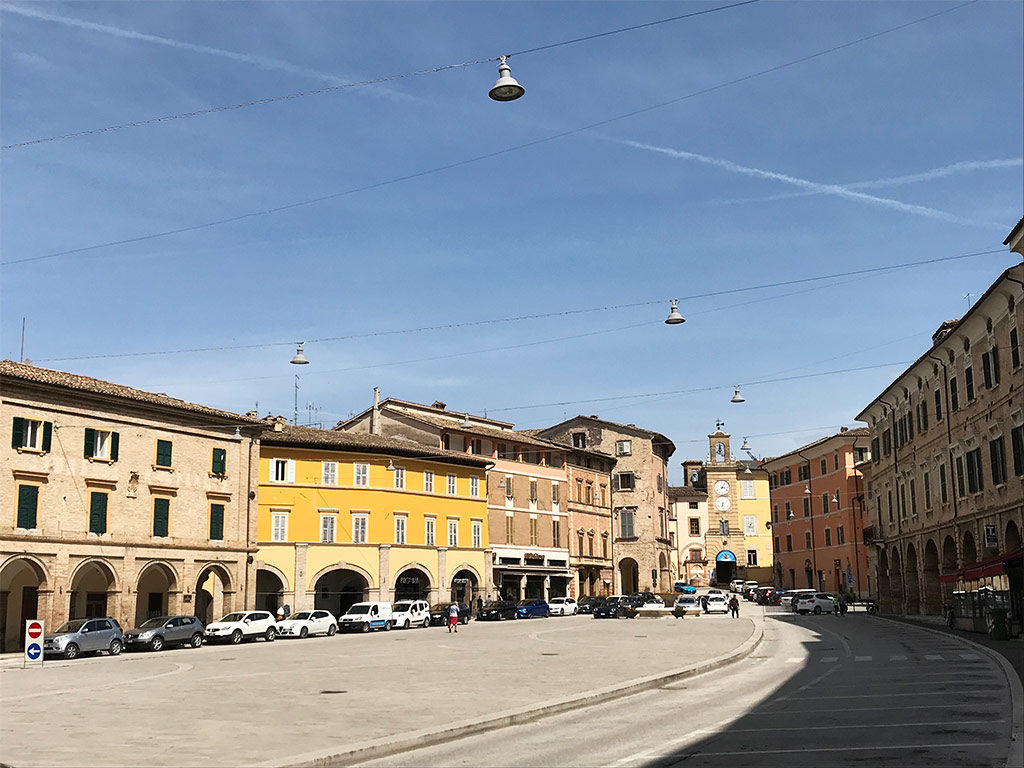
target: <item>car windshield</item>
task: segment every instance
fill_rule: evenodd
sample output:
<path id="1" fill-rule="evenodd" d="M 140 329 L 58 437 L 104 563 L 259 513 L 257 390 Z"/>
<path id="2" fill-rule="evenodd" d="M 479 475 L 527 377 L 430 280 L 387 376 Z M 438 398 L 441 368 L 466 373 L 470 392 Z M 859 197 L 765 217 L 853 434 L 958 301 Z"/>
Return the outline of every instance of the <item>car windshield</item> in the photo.
<path id="1" fill-rule="evenodd" d="M 412 609 L 412 602 L 399 602 L 394 604 L 393 609 L 394 612 L 406 612 Z"/>
<path id="2" fill-rule="evenodd" d="M 235 613 L 231 613 L 223 617 L 220 621 L 226 623 L 243 621 L 247 614 L 240 612 Z"/>
<path id="3" fill-rule="evenodd" d="M 295 620 L 306 620 L 311 618 L 312 616 L 311 612 L 302 611 L 304 612 L 299 612 L 288 618 Z"/>
<path id="4" fill-rule="evenodd" d="M 139 625 L 139 628 L 151 628 L 160 627 L 169 620 L 169 617 L 163 616 L 165 617 L 155 617 L 150 619 Z"/>
<path id="5" fill-rule="evenodd" d="M 442 611 L 447 611 L 449 607 L 450 603 L 438 603 L 431 606 L 431 611 L 435 612 Z"/>
<path id="6" fill-rule="evenodd" d="M 353 605 L 348 609 L 347 614 L 365 614 L 369 613 L 370 607 L 369 605 Z"/>
<path id="7" fill-rule="evenodd" d="M 521 601 L 518 603 L 519 607 L 524 607 L 532 605 L 535 601 L 532 599 L 525 599 Z"/>
<path id="8" fill-rule="evenodd" d="M 55 631 L 58 633 L 70 633 L 79 631 L 86 621 L 85 618 L 81 620 L 74 620 L 66 622 Z"/>
<path id="9" fill-rule="evenodd" d="M 504 604 L 500 601 L 488 601 L 484 606 L 484 610 L 499 609 Z"/>

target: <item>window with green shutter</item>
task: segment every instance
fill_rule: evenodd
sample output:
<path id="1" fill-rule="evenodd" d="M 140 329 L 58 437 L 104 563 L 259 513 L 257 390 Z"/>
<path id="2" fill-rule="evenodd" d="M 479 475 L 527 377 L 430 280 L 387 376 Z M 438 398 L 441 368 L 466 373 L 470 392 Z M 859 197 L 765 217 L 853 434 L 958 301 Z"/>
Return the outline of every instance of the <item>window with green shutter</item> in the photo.
<path id="1" fill-rule="evenodd" d="M 162 467 L 172 467 L 172 445 L 171 441 L 163 440 L 157 440 L 156 455 L 156 465 Z"/>
<path id="2" fill-rule="evenodd" d="M 107 533 L 107 518 L 108 494 L 101 492 L 92 492 L 90 496 L 89 532 L 99 534 Z"/>
<path id="3" fill-rule="evenodd" d="M 27 419 L 20 417 L 14 417 L 12 424 L 12 447 L 16 449 L 26 449 L 47 452 L 51 450 L 52 430 L 52 422 Z"/>
<path id="4" fill-rule="evenodd" d="M 167 537 L 169 528 L 169 512 L 170 500 L 166 498 L 155 498 L 153 504 L 153 536 L 158 537 Z"/>
<path id="5" fill-rule="evenodd" d="M 211 473 L 218 475 L 222 475 L 226 474 L 226 450 L 222 448 L 212 448 L 212 466 Z"/>
<path id="6" fill-rule="evenodd" d="M 223 540 L 224 514 L 224 504 L 211 504 L 210 511 L 210 527 L 209 538 L 212 540 Z"/>
<path id="7" fill-rule="evenodd" d="M 18 490 L 17 523 L 17 527 L 21 529 L 35 529 L 37 525 L 38 493 L 38 486 L 30 485 L 19 485 Z"/>

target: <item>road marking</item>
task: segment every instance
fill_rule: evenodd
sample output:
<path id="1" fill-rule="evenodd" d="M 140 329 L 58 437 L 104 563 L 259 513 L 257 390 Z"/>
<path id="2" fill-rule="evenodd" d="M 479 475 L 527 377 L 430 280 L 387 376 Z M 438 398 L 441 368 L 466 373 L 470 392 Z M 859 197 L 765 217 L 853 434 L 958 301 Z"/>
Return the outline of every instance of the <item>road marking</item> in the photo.
<path id="1" fill-rule="evenodd" d="M 689 730 L 690 734 L 698 733 L 707 735 L 739 733 L 753 733 L 783 731 L 836 730 L 836 725 L 809 726 L 801 725 L 786 727 L 772 726 L 762 728 L 735 728 L 713 729 L 699 729 Z M 950 725 L 949 719 L 941 721 L 923 722 L 889 723 L 881 724 L 875 723 L 857 724 L 845 723 L 841 726 L 843 731 L 860 728 L 866 729 L 894 728 Z M 992 724 L 999 724 L 1007 722 L 1001 719 L 981 719 L 983 720 L 956 721 L 956 725 Z"/>
<path id="2" fill-rule="evenodd" d="M 935 654 L 929 654 L 924 656 L 924 659 L 928 661 L 943 661 L 943 656 Z"/>
<path id="3" fill-rule="evenodd" d="M 856 656 L 854 659 L 855 662 L 868 662 L 872 661 L 873 657 L 871 656 Z"/>
<path id="4" fill-rule="evenodd" d="M 821 662 L 824 663 L 833 663 L 838 661 L 838 657 L 834 656 L 829 656 L 825 657 L 822 657 Z"/>
<path id="5" fill-rule="evenodd" d="M 903 655 L 891 655 L 889 660 L 892 661 L 905 661 L 907 660 L 907 656 Z"/>
<path id="6" fill-rule="evenodd" d="M 805 700 L 842 699 L 874 698 L 881 697 L 921 696 L 933 695 L 944 691 L 923 691 L 921 692 L 893 693 L 888 692 L 873 694 L 847 695 L 831 696 L 809 697 L 804 697 Z M 977 693 L 977 691 L 972 691 L 972 693 Z"/>
<path id="7" fill-rule="evenodd" d="M 792 657 L 788 659 L 787 658 L 787 663 L 801 663 L 805 660 L 802 658 L 796 657 Z"/>
<path id="8" fill-rule="evenodd" d="M 159 678 L 180 673 L 194 668 L 192 664 L 174 662 L 175 669 L 167 671 L 121 681 L 117 681 L 108 686 L 99 685 L 91 687 L 91 690 L 101 690 L 106 687 L 118 687 L 135 683 Z M 80 688 L 44 691 L 38 693 L 18 696 L 18 701 L 56 695 L 64 695 L 82 692 Z"/>
<path id="9" fill-rule="evenodd" d="M 960 655 L 961 659 L 968 660 L 979 660 L 979 655 L 972 653 L 961 653 Z"/>

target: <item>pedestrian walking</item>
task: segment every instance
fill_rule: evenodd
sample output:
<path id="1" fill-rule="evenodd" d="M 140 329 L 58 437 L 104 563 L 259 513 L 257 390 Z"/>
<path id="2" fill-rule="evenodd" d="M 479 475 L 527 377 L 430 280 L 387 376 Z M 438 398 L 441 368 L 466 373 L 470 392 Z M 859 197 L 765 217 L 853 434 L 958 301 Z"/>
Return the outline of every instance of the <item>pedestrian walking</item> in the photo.
<path id="1" fill-rule="evenodd" d="M 731 616 L 734 618 L 739 618 L 739 602 L 735 595 L 731 597 L 728 606 L 731 612 Z"/>
<path id="2" fill-rule="evenodd" d="M 833 614 L 836 618 L 840 616 L 840 602 L 841 598 L 836 595 L 832 595 L 831 597 L 833 604 Z"/>
<path id="3" fill-rule="evenodd" d="M 848 606 L 849 602 L 844 595 L 840 595 L 840 615 L 845 616 L 848 610 Z"/>
<path id="4" fill-rule="evenodd" d="M 477 607 L 477 612 L 478 614 L 482 611 L 484 604 L 482 597 L 478 596 L 476 603 Z"/>
<path id="5" fill-rule="evenodd" d="M 457 629 L 459 618 L 459 607 L 457 603 L 453 601 L 448 608 L 448 629 L 449 633 L 453 632 L 457 633 Z"/>

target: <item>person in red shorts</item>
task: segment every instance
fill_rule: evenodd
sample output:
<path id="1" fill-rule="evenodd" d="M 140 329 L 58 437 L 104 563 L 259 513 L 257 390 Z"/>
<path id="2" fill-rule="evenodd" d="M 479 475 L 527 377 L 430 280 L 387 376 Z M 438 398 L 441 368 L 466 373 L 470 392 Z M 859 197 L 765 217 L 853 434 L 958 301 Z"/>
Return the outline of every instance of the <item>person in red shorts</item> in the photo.
<path id="1" fill-rule="evenodd" d="M 457 603 L 453 601 L 450 605 L 448 611 L 448 630 L 450 634 L 453 631 L 457 633 L 457 629 L 459 618 L 459 607 Z"/>

